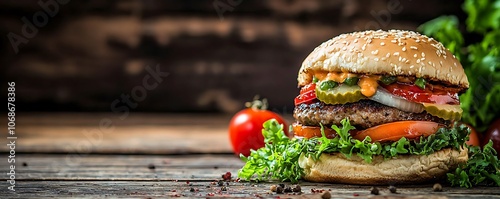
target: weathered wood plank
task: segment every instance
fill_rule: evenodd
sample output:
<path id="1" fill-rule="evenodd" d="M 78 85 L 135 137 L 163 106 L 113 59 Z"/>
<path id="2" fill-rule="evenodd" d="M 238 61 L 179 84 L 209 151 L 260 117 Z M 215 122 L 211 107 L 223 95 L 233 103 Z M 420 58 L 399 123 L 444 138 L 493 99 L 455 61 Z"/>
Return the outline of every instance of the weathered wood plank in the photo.
<path id="1" fill-rule="evenodd" d="M 192 180 L 203 181 L 219 179 L 224 172 L 231 172 L 236 175 L 237 170 L 243 166 L 243 162 L 233 155 L 217 155 L 165 156 L 141 156 L 137 155 L 133 156 L 97 155 L 90 155 L 78 157 L 73 154 L 65 155 L 61 154 L 59 155 L 22 155 L 17 159 L 16 176 L 16 180 L 107 180 L 112 181 L 119 180 L 124 181 L 128 180 L 132 181 L 143 180 L 141 181 L 176 180 Z M 5 160 L 0 163 L 0 171 L 7 174 L 9 165 Z M 2 175 L 0 180 L 7 180 L 9 175 Z"/>
<path id="2" fill-rule="evenodd" d="M 313 193 L 310 189 L 324 190 L 328 190 L 331 194 L 333 198 L 419 198 L 423 199 L 444 198 L 500 198 L 497 188 L 489 187 L 484 187 L 473 189 L 464 189 L 444 187 L 444 192 L 432 192 L 432 185 L 408 186 L 403 186 L 397 187 L 397 194 L 391 194 L 387 188 L 379 185 L 380 195 L 376 196 L 370 194 L 370 186 L 357 186 L 349 185 L 300 183 L 302 190 L 301 195 L 271 193 L 269 190 L 270 185 L 277 183 L 260 183 L 256 184 L 252 183 L 229 182 L 229 185 L 224 184 L 227 191 L 221 191 L 222 186 L 215 185 L 209 182 L 183 182 L 161 181 L 157 182 L 147 181 L 87 181 L 83 182 L 75 181 L 19 181 L 16 187 L 16 193 L 8 192 L 4 189 L 0 191 L 0 198 L 54 197 L 60 198 L 65 197 L 93 198 L 98 197 L 142 198 L 147 197 L 173 197 L 171 196 L 184 197 L 265 197 L 269 198 L 278 196 L 281 198 L 321 198 L 321 193 Z"/>
<path id="3" fill-rule="evenodd" d="M 139 114 L 131 113 L 129 117 L 121 121 L 117 115 L 109 114 L 69 114 L 18 114 L 16 134 L 18 146 L 16 152 L 32 153 L 65 153 L 88 154 L 92 153 L 135 154 L 174 154 L 197 153 L 231 153 L 232 149 L 229 142 L 227 127 L 231 116 L 219 115 L 191 115 Z M 0 152 L 8 152 L 8 148 L 5 144 L 0 146 Z"/>

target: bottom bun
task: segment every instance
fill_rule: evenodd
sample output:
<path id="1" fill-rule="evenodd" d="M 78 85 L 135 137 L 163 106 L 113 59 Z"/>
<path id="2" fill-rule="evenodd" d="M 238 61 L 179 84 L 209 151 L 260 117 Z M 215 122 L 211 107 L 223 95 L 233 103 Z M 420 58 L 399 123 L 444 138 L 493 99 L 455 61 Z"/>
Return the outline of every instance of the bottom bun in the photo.
<path id="1" fill-rule="evenodd" d="M 327 154 L 322 154 L 318 160 L 314 161 L 312 157 L 305 157 L 303 154 L 299 159 L 299 166 L 304 169 L 305 174 L 304 179 L 309 181 L 318 182 L 357 184 L 373 185 L 386 184 L 403 184 L 420 183 L 444 177 L 448 171 L 454 169 L 461 163 L 465 163 L 468 159 L 468 153 L 466 148 L 460 151 L 447 148 L 428 155 L 401 155 L 393 158 L 385 159 L 381 156 L 374 157 L 372 163 L 366 163 L 363 159 L 354 154 L 351 158 L 347 158 L 342 154 L 338 153 L 333 155 Z"/>

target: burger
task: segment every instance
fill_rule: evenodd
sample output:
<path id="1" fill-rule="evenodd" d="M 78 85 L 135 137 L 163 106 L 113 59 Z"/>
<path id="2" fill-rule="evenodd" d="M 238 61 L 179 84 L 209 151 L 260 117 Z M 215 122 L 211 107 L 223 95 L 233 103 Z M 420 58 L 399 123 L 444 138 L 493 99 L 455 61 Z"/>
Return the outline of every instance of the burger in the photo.
<path id="1" fill-rule="evenodd" d="M 344 34 L 322 43 L 304 61 L 298 73 L 298 85 L 301 89 L 295 101 L 293 132 L 296 136 L 308 138 L 326 136 L 333 139 L 338 134 L 329 126 L 340 125 L 346 117 L 354 128 L 348 132 L 354 139 L 363 140 L 368 136 L 372 143 L 390 145 L 402 139 L 408 140 L 410 144 L 418 145 L 420 140 L 442 131 L 450 131 L 456 121 L 460 120 L 462 112 L 458 96 L 470 86 L 460 62 L 438 41 L 415 32 L 395 30 L 385 31 L 379 30 Z M 375 156 L 370 163 L 357 156 L 348 157 L 339 153 L 323 153 L 318 160 L 303 156 L 299 159 L 299 166 L 304 169 L 304 179 L 317 182 L 334 182 L 358 184 L 418 183 L 442 177 L 450 170 L 467 161 L 467 150 L 462 147 L 445 146 L 428 154 L 417 155 L 419 152 L 389 157 Z M 322 134 L 321 126 L 324 126 Z"/>
<path id="2" fill-rule="evenodd" d="M 295 106 L 293 115 L 296 121 L 290 126 L 294 135 L 290 140 L 284 133 L 283 128 L 275 121 L 269 121 L 264 124 L 263 134 L 265 138 L 266 146 L 242 158 L 247 164 L 238 172 L 241 179 L 249 179 L 256 176 L 295 181 L 302 179 L 315 182 L 324 182 L 358 184 L 411 184 L 441 179 L 449 172 L 468 160 L 468 152 L 465 146 L 470 131 L 465 125 L 457 123 L 461 118 L 462 111 L 458 95 L 468 90 L 469 84 L 460 62 L 439 42 L 424 35 L 410 31 L 393 30 L 387 31 L 378 30 L 342 34 L 323 43 L 307 56 L 299 70 L 298 79 L 299 95 L 294 99 Z"/>

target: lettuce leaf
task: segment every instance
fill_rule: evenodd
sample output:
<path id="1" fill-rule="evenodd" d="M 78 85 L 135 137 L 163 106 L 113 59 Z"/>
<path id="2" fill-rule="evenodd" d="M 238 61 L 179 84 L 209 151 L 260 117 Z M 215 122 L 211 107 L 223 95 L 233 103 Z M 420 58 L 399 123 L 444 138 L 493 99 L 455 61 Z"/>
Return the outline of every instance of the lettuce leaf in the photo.
<path id="1" fill-rule="evenodd" d="M 448 180 L 452 186 L 459 186 L 469 188 L 475 185 L 487 185 L 500 186 L 500 162 L 498 159 L 496 151 L 492 148 L 493 143 L 490 139 L 489 143 L 484 146 L 482 152 L 479 147 L 469 147 L 469 159 L 466 164 L 459 165 L 459 167 L 453 172 L 447 173 Z"/>

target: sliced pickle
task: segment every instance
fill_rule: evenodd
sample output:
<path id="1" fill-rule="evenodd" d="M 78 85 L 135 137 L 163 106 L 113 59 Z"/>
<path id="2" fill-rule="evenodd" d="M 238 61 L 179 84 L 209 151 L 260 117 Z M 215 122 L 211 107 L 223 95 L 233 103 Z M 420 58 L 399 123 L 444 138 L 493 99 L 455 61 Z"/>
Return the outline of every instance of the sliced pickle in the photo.
<path id="1" fill-rule="evenodd" d="M 361 93 L 361 89 L 358 85 L 350 86 L 349 86 L 345 84 L 342 84 L 334 88 L 326 90 L 322 90 L 317 87 L 316 88 L 316 95 L 319 100 L 325 103 L 330 104 L 342 104 L 359 101 L 360 99 L 364 99 L 365 98 Z"/>
<path id="2" fill-rule="evenodd" d="M 460 105 L 437 104 L 426 103 L 421 103 L 424 105 L 424 109 L 430 114 L 444 119 L 447 120 L 460 120 L 462 115 L 463 110 L 461 109 Z"/>

